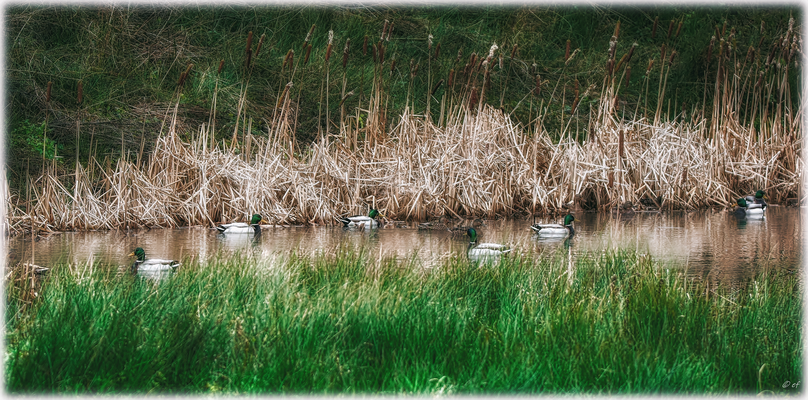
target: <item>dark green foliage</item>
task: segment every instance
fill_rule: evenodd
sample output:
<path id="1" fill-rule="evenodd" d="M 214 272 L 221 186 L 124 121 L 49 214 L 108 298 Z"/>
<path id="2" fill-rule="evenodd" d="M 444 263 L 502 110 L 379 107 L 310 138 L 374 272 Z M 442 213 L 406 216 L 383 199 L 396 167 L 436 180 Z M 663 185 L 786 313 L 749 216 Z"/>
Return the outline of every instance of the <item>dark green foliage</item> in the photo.
<path id="1" fill-rule="evenodd" d="M 735 28 L 734 50 L 742 59 L 750 45 L 757 48 L 757 64 L 769 54 L 775 37 L 784 34 L 791 16 L 800 22 L 801 10 L 796 7 L 763 7 L 747 5 L 715 8 L 699 6 L 633 7 L 546 6 L 508 7 L 331 7 L 291 6 L 156 7 L 14 6 L 6 9 L 9 117 L 13 125 L 23 120 L 40 121 L 50 118 L 51 140 L 63 148 L 67 166 L 76 153 L 76 120 L 81 121 L 80 159 L 136 153 L 143 142 L 148 152 L 173 102 L 179 101 L 179 133 L 191 136 L 209 118 L 213 94 L 218 79 L 216 136 L 219 141 L 232 137 L 243 85 L 249 79 L 244 113 L 254 121 L 253 133 L 265 135 L 282 89 L 291 78 L 294 83 L 290 96 L 297 111 L 295 131 L 298 144 L 304 146 L 325 130 L 325 68 L 330 68 L 328 105 L 332 123 L 339 125 L 342 80 L 341 52 L 347 38 L 352 42 L 345 91 L 356 92 L 346 103 L 349 116 L 360 106 L 366 107 L 371 89 L 372 54 L 362 55 L 362 40 L 367 34 L 370 46 L 379 41 L 385 19 L 394 24 L 385 57 L 385 72 L 395 57 L 397 70 L 384 81 L 391 100 L 385 104 L 388 127 L 402 114 L 409 89 L 408 59 L 420 64 L 420 71 L 412 81 L 411 102 L 416 113 L 426 112 L 428 94 L 439 79 L 447 79 L 450 68 L 460 72 L 473 51 L 484 58 L 493 42 L 499 44 L 504 69 L 494 66 L 484 102 L 502 107 L 523 125 L 529 124 L 542 100 L 549 109 L 543 124 L 548 131 L 560 133 L 571 109 L 574 81 L 579 81 L 581 96 L 593 84 L 597 88 L 582 99 L 575 117 L 585 127 L 591 107 L 595 110 L 606 69 L 610 39 L 618 22 L 622 24 L 614 58 L 619 59 L 636 42 L 638 46 L 630 64 L 633 68 L 631 85 L 621 85 L 619 100 L 625 103 L 618 114 L 631 119 L 647 79 L 649 109 L 655 109 L 659 87 L 660 47 L 664 44 L 678 54 L 668 78 L 665 107 L 678 112 L 682 106 L 704 108 L 708 116 L 715 82 L 717 55 L 707 64 L 706 55 L 711 36 L 727 22 L 725 37 Z M 257 38 L 266 33 L 266 42 L 250 69 L 244 67 L 245 39 L 251 30 Z M 11 168 L 19 174 L 28 155 L 17 148 L 22 142 L 11 142 Z M 294 49 L 297 68 L 294 77 L 280 69 L 288 49 Z M 442 45 L 441 56 L 430 63 L 426 40 L 430 33 Z M 302 43 L 314 23 L 311 61 L 304 67 Z M 178 79 L 188 64 L 195 64 L 180 97 L 176 97 Z M 326 66 L 324 62 L 328 30 L 334 30 L 334 56 Z M 531 96 L 537 72 L 547 84 L 538 98 Z M 564 61 L 566 40 L 580 52 L 566 65 Z M 441 89 L 430 101 L 431 114 L 439 114 Z M 84 102 L 79 108 L 76 103 L 77 82 L 84 82 Z M 44 104 L 46 82 L 53 81 L 52 104 Z M 790 69 L 791 87 L 798 87 L 799 67 Z M 658 16 L 660 21 L 655 38 L 651 38 L 652 21 Z M 654 70 L 645 78 L 645 70 L 651 58 L 656 58 Z M 798 90 L 792 90 L 794 109 L 799 107 Z M 513 44 L 520 45 L 514 60 L 509 59 Z M 221 75 L 215 74 L 221 59 L 226 61 Z M 675 24 L 670 38 L 666 35 L 671 20 Z M 454 62 L 460 49 L 463 54 L 459 63 Z M 683 25 L 677 38 L 678 21 Z"/>
<path id="2" fill-rule="evenodd" d="M 6 318 L 6 383 L 10 393 L 423 393 L 643 393 L 752 394 L 764 391 L 797 395 L 801 389 L 782 388 L 783 381 L 801 378 L 801 292 L 795 276 L 766 273 L 745 285 L 715 288 L 707 297 L 704 286 L 643 256 L 619 252 L 578 260 L 571 270 L 565 255 L 543 260 L 512 256 L 493 266 L 476 267 L 460 257 L 426 271 L 417 262 L 386 259 L 376 262 L 365 251 L 340 251 L 335 255 L 310 258 L 293 255 L 273 267 L 246 257 L 187 264 L 171 278 L 158 283 L 107 274 L 102 269 L 81 278 L 66 266 L 56 266 L 34 307 L 24 308 L 15 295 L 9 294 Z"/>

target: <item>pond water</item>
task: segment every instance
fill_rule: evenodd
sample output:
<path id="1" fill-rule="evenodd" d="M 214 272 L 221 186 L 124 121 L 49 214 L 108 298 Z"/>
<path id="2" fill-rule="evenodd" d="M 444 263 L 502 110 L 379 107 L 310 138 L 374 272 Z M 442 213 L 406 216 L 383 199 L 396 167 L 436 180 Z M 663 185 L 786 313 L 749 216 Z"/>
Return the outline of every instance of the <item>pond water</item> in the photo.
<path id="1" fill-rule="evenodd" d="M 518 252 L 540 257 L 560 251 L 573 258 L 595 255 L 606 250 L 629 249 L 651 256 L 674 268 L 681 268 L 691 275 L 716 281 L 736 282 L 748 279 L 764 268 L 784 268 L 796 272 L 802 265 L 804 241 L 801 218 L 804 213 L 800 209 L 771 206 L 764 219 L 737 220 L 730 211 L 644 212 L 627 215 L 576 212 L 575 235 L 569 239 L 540 239 L 529 229 L 534 219 L 485 220 L 480 241 L 510 244 Z M 431 267 L 454 255 L 465 254 L 468 238 L 455 239 L 445 232 L 425 232 L 416 229 L 417 224 L 390 223 L 383 228 L 371 231 L 346 231 L 339 227 L 266 227 L 258 238 L 246 235 L 222 236 L 209 227 L 193 227 L 174 229 L 149 229 L 58 233 L 32 243 L 30 236 L 9 238 L 7 260 L 10 265 L 33 259 L 35 264 L 46 266 L 60 263 L 83 264 L 89 261 L 116 267 L 131 264 L 132 259 L 127 256 L 135 247 L 144 247 L 148 258 L 206 259 L 216 255 L 249 252 L 259 257 L 278 257 L 294 251 L 304 254 L 333 251 L 341 246 L 366 248 L 373 257 L 397 256 L 407 258 L 415 255 L 425 267 Z M 536 222 L 547 223 L 561 221 L 537 217 Z"/>

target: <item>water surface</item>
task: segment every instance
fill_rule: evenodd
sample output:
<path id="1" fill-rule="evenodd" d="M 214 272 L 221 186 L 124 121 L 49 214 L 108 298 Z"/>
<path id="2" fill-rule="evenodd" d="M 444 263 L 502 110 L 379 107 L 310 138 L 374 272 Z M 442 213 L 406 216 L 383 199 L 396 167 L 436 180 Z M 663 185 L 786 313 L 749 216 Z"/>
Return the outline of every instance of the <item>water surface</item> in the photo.
<path id="1" fill-rule="evenodd" d="M 487 220 L 479 230 L 482 234 L 481 242 L 507 243 L 513 246 L 514 251 L 536 257 L 546 257 L 560 252 L 574 259 L 587 256 L 596 256 L 604 251 L 626 249 L 649 255 L 671 267 L 684 269 L 691 275 L 717 281 L 739 281 L 747 279 L 766 268 L 797 270 L 801 266 L 803 243 L 800 208 L 769 207 L 766 218 L 738 220 L 729 211 L 645 212 L 626 215 L 599 213 L 576 213 L 575 234 L 571 239 L 540 239 L 529 228 L 534 219 Z M 342 246 L 367 249 L 372 257 L 382 258 L 395 255 L 401 258 L 417 257 L 425 268 L 433 267 L 446 258 L 465 254 L 468 242 L 465 238 L 456 240 L 446 233 L 417 231 L 416 224 L 391 223 L 383 228 L 371 231 L 346 231 L 339 227 L 309 226 L 267 227 L 258 239 L 248 235 L 222 236 L 209 227 L 72 232 L 55 234 L 32 243 L 30 236 L 9 239 L 8 260 L 12 265 L 22 260 L 46 266 L 60 263 L 83 264 L 92 262 L 113 267 L 131 265 L 132 259 L 127 256 L 135 247 L 144 247 L 148 257 L 182 260 L 210 258 L 219 254 L 249 253 L 257 257 L 272 258 L 286 255 L 293 251 L 302 254 L 314 254 L 333 251 Z M 537 217 L 536 222 L 560 222 L 561 218 L 556 219 Z"/>

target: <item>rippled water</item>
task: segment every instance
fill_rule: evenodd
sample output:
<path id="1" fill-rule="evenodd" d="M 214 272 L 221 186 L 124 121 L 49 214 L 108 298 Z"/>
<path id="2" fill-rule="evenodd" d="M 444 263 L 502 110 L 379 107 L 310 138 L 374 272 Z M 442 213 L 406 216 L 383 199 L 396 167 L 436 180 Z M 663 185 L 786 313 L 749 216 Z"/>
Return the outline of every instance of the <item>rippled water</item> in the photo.
<path id="1" fill-rule="evenodd" d="M 516 252 L 540 257 L 557 252 L 562 252 L 572 258 L 594 255 L 607 250 L 628 249 L 647 254 L 674 267 L 686 269 L 689 274 L 720 281 L 736 281 L 748 278 L 763 268 L 799 269 L 802 262 L 803 238 L 800 209 L 772 206 L 763 220 L 738 220 L 728 211 L 714 211 L 639 213 L 621 216 L 601 213 L 576 213 L 575 236 L 569 239 L 539 239 L 529 228 L 533 219 L 488 220 L 481 229 L 481 241 L 512 244 Z M 453 239 L 447 233 L 418 231 L 415 224 L 389 224 L 384 228 L 371 231 L 345 231 L 340 227 L 268 227 L 257 240 L 248 235 L 223 236 L 208 227 L 120 231 L 67 232 L 44 238 L 32 244 L 30 237 L 9 238 L 8 262 L 30 261 L 45 266 L 63 262 L 81 264 L 90 261 L 112 266 L 130 265 L 132 259 L 126 256 L 136 247 L 143 247 L 150 258 L 205 259 L 221 253 L 248 252 L 260 257 L 270 257 L 287 254 L 292 251 L 304 254 L 333 251 L 340 246 L 364 247 L 375 257 L 399 256 L 408 257 L 415 255 L 427 268 L 452 255 L 465 254 L 467 239 Z M 561 222 L 537 217 L 536 222 Z"/>

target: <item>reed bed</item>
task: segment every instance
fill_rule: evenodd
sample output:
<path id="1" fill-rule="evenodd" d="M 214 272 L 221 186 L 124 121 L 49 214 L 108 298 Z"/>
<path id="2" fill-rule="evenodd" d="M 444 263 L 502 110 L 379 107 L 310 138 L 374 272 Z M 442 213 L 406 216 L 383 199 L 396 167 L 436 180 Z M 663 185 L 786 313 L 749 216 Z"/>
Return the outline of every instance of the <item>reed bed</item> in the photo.
<path id="1" fill-rule="evenodd" d="M 607 252 L 569 262 L 563 252 L 540 259 L 514 254 L 493 266 L 477 266 L 455 255 L 433 269 L 423 270 L 415 259 L 377 258 L 360 249 L 338 249 L 335 253 L 308 257 L 291 253 L 268 262 L 246 256 L 197 262 L 186 260 L 175 276 L 156 282 L 116 274 L 116 268 L 100 265 L 55 265 L 35 300 L 20 297 L 20 291 L 7 291 L 5 386 L 10 393 L 107 393 L 192 394 L 196 393 L 331 394 L 515 394 L 520 393 L 631 394 L 799 394 L 802 388 L 783 387 L 784 380 L 798 381 L 802 375 L 801 288 L 797 275 L 766 271 L 744 285 L 711 287 L 641 255 L 628 252 Z"/>
<path id="2" fill-rule="evenodd" d="M 389 219 L 423 220 L 444 215 L 452 217 L 494 217 L 622 207 L 677 209 L 733 206 L 735 198 L 764 189 L 772 203 L 805 203 L 801 185 L 803 108 L 793 105 L 788 69 L 797 67 L 800 37 L 792 22 L 787 31 L 774 39 L 769 51 L 742 51 L 732 44 L 735 33 L 716 30 L 720 40 L 710 40 L 706 63 L 715 83 L 706 84 L 704 102 L 689 109 L 666 96 L 668 75 L 677 64 L 675 42 L 664 43 L 635 85 L 643 85 L 646 95 L 626 104 L 620 99 L 631 80 L 630 63 L 637 45 L 631 45 L 622 57 L 618 52 L 619 22 L 610 43 L 602 84 L 584 87 L 563 72 L 579 51 L 566 52 L 559 82 L 548 86 L 534 70 L 511 69 L 518 47 L 501 49 L 496 43 L 463 61 L 459 52 L 443 84 L 436 85 L 425 104 L 441 89 L 440 109 L 418 111 L 409 94 L 420 64 L 411 61 L 409 74 L 396 73 L 395 42 L 390 42 L 393 23 L 385 23 L 378 43 L 369 45 L 374 60 L 368 95 L 364 96 L 365 71 L 358 105 L 346 91 L 349 47 L 346 39 L 342 66 L 343 74 L 338 113 L 329 111 L 329 58 L 335 33 L 331 32 L 323 66 L 326 108 L 317 140 L 306 146 L 297 142 L 298 110 L 303 106 L 293 90 L 310 55 L 294 57 L 291 49 L 284 60 L 274 108 L 263 132 L 252 131 L 253 106 L 245 102 L 251 71 L 243 79 L 235 130 L 230 140 L 217 143 L 213 124 L 203 125 L 197 133 L 177 131 L 177 113 L 183 88 L 179 84 L 173 113 L 164 115 L 165 127 L 150 153 L 133 161 L 124 156 L 113 167 L 92 157 L 85 166 L 77 162 L 73 174 L 48 167 L 41 176 L 30 179 L 26 194 L 12 193 L 8 198 L 8 232 L 211 225 L 221 221 L 244 220 L 257 211 L 271 224 L 333 224 L 337 215 L 378 209 Z M 488 101 L 525 88 L 508 89 L 509 75 L 534 84 L 512 111 L 492 107 Z M 391 90 L 405 86 L 408 100 L 399 115 L 392 117 Z M 534 116 L 526 123 L 516 123 L 510 116 L 521 107 L 529 107 Z M 248 37 L 245 67 L 253 71 L 252 44 Z M 649 108 L 647 94 L 651 84 L 660 87 Z M 426 64 L 429 84 L 433 77 L 431 61 Z M 497 93 L 492 76 L 500 81 L 503 93 Z M 506 73 L 503 51 L 511 55 Z"/>
<path id="3" fill-rule="evenodd" d="M 531 137 L 499 110 L 486 106 L 476 116 L 467 112 L 445 127 L 436 126 L 429 118 L 405 113 L 386 139 L 354 149 L 343 139 L 326 137 L 311 145 L 307 154 L 289 159 L 288 147 L 251 135 L 249 154 L 205 145 L 206 137 L 185 144 L 173 132 L 161 137 L 141 168 L 134 161 L 121 160 L 113 170 L 96 163 L 95 180 L 80 164 L 71 188 L 60 177 L 46 173 L 32 183 L 29 204 L 11 197 L 9 227 L 12 232 L 35 230 L 65 230 L 166 227 L 241 219 L 258 211 L 272 224 L 334 224 L 334 216 L 351 212 L 364 213 L 373 206 L 389 218 L 422 220 L 434 216 L 507 216 L 522 213 L 549 213 L 580 206 L 605 209 L 629 202 L 636 204 L 658 201 L 662 209 L 684 209 L 730 205 L 738 196 L 764 186 L 775 203 L 798 191 L 802 166 L 800 141 L 785 145 L 758 141 L 745 129 L 727 130 L 727 138 L 735 143 L 730 152 L 724 138 L 708 134 L 706 119 L 692 123 L 667 123 L 655 126 L 642 122 L 614 122 L 596 131 L 593 139 L 580 143 L 568 137 L 555 144 L 544 130 Z M 786 167 L 782 153 L 793 151 L 796 170 Z"/>

